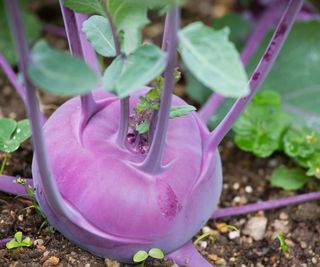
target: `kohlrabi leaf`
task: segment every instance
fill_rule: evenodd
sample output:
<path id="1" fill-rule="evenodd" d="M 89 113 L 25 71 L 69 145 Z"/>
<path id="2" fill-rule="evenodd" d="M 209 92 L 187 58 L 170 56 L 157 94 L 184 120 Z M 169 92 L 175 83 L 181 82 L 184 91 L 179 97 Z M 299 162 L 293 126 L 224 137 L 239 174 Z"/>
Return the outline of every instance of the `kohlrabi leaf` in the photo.
<path id="1" fill-rule="evenodd" d="M 140 132 L 139 133 L 139 134 L 143 134 L 149 131 L 150 127 L 150 122 L 146 120 L 147 121 L 145 121 L 142 123 L 136 126 L 136 131 Z"/>
<path id="2" fill-rule="evenodd" d="M 140 263 L 146 260 L 148 257 L 149 256 L 147 252 L 143 250 L 141 250 L 136 253 L 135 254 L 133 257 L 133 261 L 136 263 Z"/>
<path id="3" fill-rule="evenodd" d="M 196 108 L 194 106 L 188 105 L 184 105 L 182 106 L 177 106 L 171 107 L 170 114 L 170 116 L 171 120 L 173 118 L 184 116 L 193 111 L 196 111 Z"/>
<path id="4" fill-rule="evenodd" d="M 15 46 L 13 42 L 7 18 L 5 12 L 4 4 L 3 0 L 0 0 L 0 51 L 11 65 L 17 64 L 17 55 L 15 50 Z M 28 40 L 31 43 L 40 37 L 41 33 L 41 24 L 39 19 L 35 15 L 28 12 L 28 0 L 21 0 L 21 7 L 22 17 L 24 24 L 25 29 Z"/>
<path id="5" fill-rule="evenodd" d="M 83 23 L 83 30 L 87 38 L 93 47 L 96 51 L 98 53 L 103 56 L 107 57 L 111 57 L 116 56 L 115 44 L 113 39 L 112 30 L 109 21 L 105 17 L 97 15 L 93 15 L 88 20 Z"/>
<path id="6" fill-rule="evenodd" d="M 119 33 L 122 33 L 123 40 L 122 41 L 122 50 L 127 54 L 131 53 L 141 45 L 142 37 L 142 29 L 149 21 L 147 15 L 148 7 L 143 5 L 138 5 L 137 1 L 123 0 L 122 1 L 116 0 L 108 0 L 108 8 L 111 15 Z"/>
<path id="7" fill-rule="evenodd" d="M 61 95 L 68 96 L 84 94 L 89 92 L 95 88 L 99 84 L 100 80 L 94 71 L 80 58 L 74 57 L 67 53 L 49 47 L 47 43 L 43 41 L 39 41 L 32 50 L 32 60 L 28 67 L 28 74 L 33 83 L 45 91 L 57 95 Z"/>
<path id="8" fill-rule="evenodd" d="M 79 13 L 94 14 L 99 14 L 103 15 L 104 13 L 104 11 L 102 5 L 102 1 L 106 1 L 104 0 L 63 0 L 63 4 L 67 7 Z"/>
<path id="9" fill-rule="evenodd" d="M 266 157 L 270 155 L 281 147 L 282 136 L 284 132 L 291 123 L 290 116 L 282 110 L 280 98 L 276 92 L 272 91 L 265 91 L 257 94 L 241 116 L 234 125 L 232 129 L 236 132 L 235 139 L 235 143 L 243 150 L 251 152 L 260 157 Z"/>
<path id="10" fill-rule="evenodd" d="M 239 51 L 241 51 L 245 43 L 246 39 L 247 38 L 251 28 L 250 24 L 246 19 L 245 21 L 244 17 L 236 13 L 227 13 L 227 14 L 221 17 L 214 20 L 212 24 L 213 28 L 217 30 L 223 29 L 224 27 L 228 27 L 230 30 L 230 35 L 229 37 L 231 42 L 233 42 Z"/>
<path id="11" fill-rule="evenodd" d="M 235 97 L 244 96 L 249 93 L 248 82 L 245 70 L 240 60 L 240 57 L 234 45 L 228 40 L 229 30 L 225 29 L 224 30 L 216 31 L 209 27 L 199 22 L 197 22 L 189 25 L 180 31 L 179 36 L 180 43 L 179 47 L 182 58 L 185 64 L 190 71 L 199 81 L 212 90 L 217 92 L 226 97 Z"/>
<path id="12" fill-rule="evenodd" d="M 285 110 L 293 114 L 294 122 L 305 124 L 307 127 L 315 129 L 320 132 L 320 77 L 319 73 L 320 59 L 320 51 L 319 47 L 320 41 L 320 21 L 313 20 L 295 23 L 271 71 L 263 85 L 262 88 L 276 90 L 281 94 Z M 254 58 L 250 63 L 248 71 L 252 72 L 254 67 L 260 58 L 266 46 L 270 39 L 272 33 L 270 32 L 262 43 Z"/>
<path id="13" fill-rule="evenodd" d="M 31 135 L 31 131 L 30 127 L 29 122 L 28 120 L 22 120 L 18 122 L 13 121 L 15 120 L 7 119 L 0 119 L 0 151 L 7 153 L 9 153 L 13 152 L 19 148 L 21 143 L 28 139 Z"/>
<path id="14" fill-rule="evenodd" d="M 121 56 L 117 57 L 107 69 L 104 74 L 103 80 L 106 89 L 117 94 L 122 98 L 128 96 L 150 82 L 162 73 L 166 66 L 166 54 L 159 48 L 153 45 L 144 45 L 125 58 Z"/>
<path id="15" fill-rule="evenodd" d="M 297 190 L 303 187 L 310 179 L 301 168 L 296 168 L 290 169 L 284 166 L 282 166 L 273 171 L 270 181 L 273 186 L 276 186 L 281 188 L 285 190 Z"/>

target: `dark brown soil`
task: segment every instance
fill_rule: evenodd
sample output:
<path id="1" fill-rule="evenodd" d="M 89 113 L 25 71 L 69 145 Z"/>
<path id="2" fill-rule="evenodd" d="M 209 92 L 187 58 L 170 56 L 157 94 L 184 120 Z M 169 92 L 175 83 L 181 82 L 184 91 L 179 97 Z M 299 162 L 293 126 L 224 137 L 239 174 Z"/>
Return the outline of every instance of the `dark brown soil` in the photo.
<path id="1" fill-rule="evenodd" d="M 290 267 L 305 267 L 320 266 L 320 223 L 320 206 L 318 201 L 269 211 L 256 213 L 229 219 L 211 220 L 202 231 L 215 230 L 215 236 L 209 236 L 198 243 L 197 247 L 206 258 L 217 266 L 261 267 L 265 266 Z M 28 208 L 30 201 L 0 193 L 0 239 L 11 237 L 16 231 L 21 231 L 26 235 L 31 237 L 33 245 L 29 248 L 22 248 L 18 250 L 8 250 L 0 247 L 0 266 L 32 267 L 41 266 L 74 266 L 85 267 L 120 266 L 118 263 L 96 257 L 72 244 L 56 231 L 54 232 L 47 228 L 40 230 L 40 226 L 43 221 L 42 217 L 32 209 Z M 220 207 L 227 207 L 287 196 L 295 193 L 287 192 L 271 187 L 268 181 L 268 177 L 274 168 L 288 161 L 279 154 L 267 159 L 259 159 L 237 149 L 231 141 L 226 140 L 221 147 L 221 152 L 224 171 L 224 183 Z M 20 119 L 25 117 L 22 103 L 5 78 L 0 73 L 0 117 L 10 117 Z M 21 177 L 31 177 L 31 171 L 32 151 L 30 142 L 26 142 L 18 151 L 10 155 L 6 168 L 6 174 Z M 267 226 L 260 240 L 253 240 L 253 233 L 246 229 L 248 223 L 253 217 L 267 222 Z M 42 95 L 42 107 L 48 115 L 64 100 Z M 40 0 L 33 6 L 43 15 L 54 10 L 55 1 L 44 1 L 43 8 Z M 289 247 L 289 254 L 280 251 L 276 234 L 282 232 Z M 46 38 L 50 40 L 56 47 L 66 47 L 66 41 L 47 35 Z M 173 262 L 167 261 L 149 263 L 148 266 L 176 267 Z M 224 224 L 233 225 L 239 229 L 240 234 L 223 226 Z M 304 191 L 312 191 L 318 185 L 309 185 Z M 55 21 L 57 15 L 53 15 L 48 18 Z M 178 95 L 183 91 L 183 87 L 179 88 Z M 199 4 L 197 8 L 203 7 Z"/>

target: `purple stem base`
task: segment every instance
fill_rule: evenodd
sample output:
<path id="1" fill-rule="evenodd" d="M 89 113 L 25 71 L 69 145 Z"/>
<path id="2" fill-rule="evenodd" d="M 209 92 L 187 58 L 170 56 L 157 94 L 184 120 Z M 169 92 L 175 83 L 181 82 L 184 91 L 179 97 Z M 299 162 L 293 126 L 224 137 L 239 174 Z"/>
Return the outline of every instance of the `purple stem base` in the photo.
<path id="1" fill-rule="evenodd" d="M 21 195 L 26 194 L 26 192 L 23 186 L 14 182 L 19 178 L 15 177 L 3 175 L 0 175 L 0 191 L 15 195 Z M 33 186 L 33 184 L 32 179 L 26 179 L 27 183 L 27 185 Z"/>
<path id="2" fill-rule="evenodd" d="M 197 250 L 194 246 L 192 242 L 191 241 L 179 249 L 166 256 L 168 258 L 172 260 L 177 264 L 180 266 L 193 267 L 210 267 L 215 266 L 211 264 L 205 259 L 203 257 Z"/>
<path id="3" fill-rule="evenodd" d="M 225 217 L 236 216 L 259 211 L 278 208 L 310 201 L 320 200 L 320 192 L 312 192 L 309 193 L 282 198 L 273 200 L 265 201 L 253 204 L 251 204 L 235 207 L 225 208 L 217 210 L 212 216 L 211 219 L 216 219 Z"/>

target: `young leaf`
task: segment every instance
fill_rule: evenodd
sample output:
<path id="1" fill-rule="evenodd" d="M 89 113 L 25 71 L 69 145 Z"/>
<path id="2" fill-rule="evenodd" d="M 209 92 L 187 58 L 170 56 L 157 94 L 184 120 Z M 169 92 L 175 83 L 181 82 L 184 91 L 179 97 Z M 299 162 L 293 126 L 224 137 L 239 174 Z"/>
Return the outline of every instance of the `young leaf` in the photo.
<path id="1" fill-rule="evenodd" d="M 149 131 L 150 127 L 150 122 L 146 120 L 147 121 L 145 121 L 137 126 L 136 129 L 137 132 L 138 130 L 139 134 L 143 134 Z"/>
<path id="2" fill-rule="evenodd" d="M 142 35 L 141 29 L 149 22 L 147 15 L 148 7 L 144 5 L 138 5 L 139 1 L 121 0 L 123 1 L 115 0 L 108 0 L 108 8 L 113 18 L 113 20 L 117 28 L 118 32 L 123 32 L 123 39 L 122 50 L 127 54 L 131 53 L 141 45 Z"/>
<path id="3" fill-rule="evenodd" d="M 4 3 L 3 0 L 0 0 L 0 40 L 0 51 L 11 65 L 17 64 L 17 56 L 14 44 L 11 35 L 7 17 L 5 13 Z M 28 11 L 28 6 L 29 0 L 20 0 L 21 6 L 22 17 L 27 38 L 30 44 L 31 43 L 38 39 L 41 35 L 41 23 L 37 16 L 29 12 Z"/>
<path id="4" fill-rule="evenodd" d="M 19 247 L 19 243 L 14 239 L 10 240 L 7 244 L 6 242 L 6 248 L 9 249 L 18 248 Z"/>
<path id="5" fill-rule="evenodd" d="M 186 105 L 182 106 L 176 106 L 171 108 L 170 112 L 170 116 L 171 120 L 173 118 L 184 116 L 193 111 L 196 111 L 196 108 L 190 105 Z"/>
<path id="6" fill-rule="evenodd" d="M 19 142 L 20 144 L 26 140 L 31 136 L 31 129 L 30 125 L 29 120 L 25 119 L 23 120 L 22 120 L 17 123 L 17 127 L 15 131 L 12 136 L 12 140 L 13 139 Z"/>
<path id="7" fill-rule="evenodd" d="M 182 58 L 187 67 L 197 79 L 212 90 L 217 92 L 227 97 L 237 97 L 247 95 L 249 92 L 246 73 L 242 64 L 238 53 L 235 47 L 228 39 L 229 32 L 227 29 L 216 31 L 200 22 L 196 22 L 187 26 L 179 32 L 180 42 L 179 47 Z"/>
<path id="8" fill-rule="evenodd" d="M 142 250 L 139 251 L 134 255 L 133 260 L 135 263 L 140 263 L 146 260 L 148 257 L 149 256 L 147 252 Z"/>
<path id="9" fill-rule="evenodd" d="M 273 171 L 272 175 L 270 180 L 272 185 L 275 186 L 279 187 L 285 190 L 297 190 L 303 187 L 310 179 L 310 177 L 306 176 L 303 170 L 302 170 L 298 168 L 290 169 L 284 166 L 282 166 Z"/>
<path id="10" fill-rule="evenodd" d="M 1 140 L 5 141 L 10 139 L 13 133 L 17 127 L 17 122 L 11 119 L 3 118 L 1 119 L 0 120 L 0 140 Z"/>
<path id="11" fill-rule="evenodd" d="M 153 45 L 144 45 L 131 54 L 125 59 L 120 56 L 115 59 L 105 72 L 103 79 L 105 87 L 108 90 L 114 92 L 121 97 L 126 97 L 150 82 L 158 76 L 163 72 L 166 66 L 166 54 L 161 50 L 157 47 Z"/>
<path id="12" fill-rule="evenodd" d="M 108 57 L 112 57 L 116 55 L 115 44 L 113 38 L 111 27 L 109 22 L 106 18 L 102 16 L 95 15 L 86 20 L 83 24 L 83 31 L 86 35 L 87 38 L 92 45 L 96 52 L 103 56 Z"/>
<path id="13" fill-rule="evenodd" d="M 285 253 L 289 253 L 289 248 L 284 238 L 282 233 L 280 233 L 277 235 L 277 239 L 278 239 L 280 243 L 280 247 L 279 249 Z"/>
<path id="14" fill-rule="evenodd" d="M 162 259 L 164 258 L 164 254 L 162 250 L 158 248 L 153 248 L 148 252 L 150 253 L 148 253 L 150 257 L 157 259 Z"/>
<path id="15" fill-rule="evenodd" d="M 99 83 L 99 79 L 96 74 L 82 59 L 74 57 L 69 54 L 51 48 L 43 41 L 39 41 L 32 50 L 32 61 L 28 67 L 28 74 L 33 83 L 45 91 L 51 93 L 58 95 L 70 96 L 88 93 L 96 87 Z"/>
<path id="16" fill-rule="evenodd" d="M 18 231 L 20 232 L 17 232 L 14 236 L 15 239 L 19 244 L 22 240 L 22 235 L 23 237 L 22 232 Z"/>
<path id="17" fill-rule="evenodd" d="M 94 14 L 99 14 L 103 15 L 104 13 L 102 5 L 102 1 L 105 1 L 103 0 L 63 0 L 64 6 L 65 6 L 79 13 Z"/>

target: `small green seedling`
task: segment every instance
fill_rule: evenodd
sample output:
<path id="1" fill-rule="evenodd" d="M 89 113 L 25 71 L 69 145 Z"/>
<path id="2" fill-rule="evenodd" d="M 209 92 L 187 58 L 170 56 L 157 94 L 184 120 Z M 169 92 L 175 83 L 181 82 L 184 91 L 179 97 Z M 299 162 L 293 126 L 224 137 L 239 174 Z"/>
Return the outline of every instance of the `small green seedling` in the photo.
<path id="1" fill-rule="evenodd" d="M 22 232 L 18 231 L 14 236 L 14 238 L 7 243 L 6 246 L 7 249 L 14 249 L 22 247 L 30 247 L 31 245 L 31 241 L 29 237 L 27 237 L 23 239 L 23 235 Z"/>
<path id="2" fill-rule="evenodd" d="M 31 135 L 31 131 L 29 121 L 25 119 L 18 122 L 14 120 L 6 118 L 2 118 L 0 121 L 0 152 L 4 152 L 4 155 L 0 169 L 0 175 L 3 174 L 6 163 L 8 158 L 8 154 L 13 152 L 17 150 L 24 141 L 28 139 Z"/>
<path id="3" fill-rule="evenodd" d="M 212 236 L 214 238 L 214 242 L 217 238 L 217 232 L 216 232 L 212 230 L 210 231 L 209 231 L 205 233 L 204 233 L 197 238 L 194 242 L 195 246 L 196 245 L 202 240 L 210 236 Z"/>
<path id="4" fill-rule="evenodd" d="M 143 250 L 138 251 L 133 257 L 133 261 L 136 263 L 141 264 L 141 267 L 144 267 L 147 259 L 150 257 L 156 259 L 163 259 L 164 257 L 164 253 L 161 249 L 157 248 L 153 248 L 147 252 Z"/>
<path id="5" fill-rule="evenodd" d="M 278 241 L 279 239 L 280 245 L 279 250 L 285 253 L 285 254 L 289 254 L 289 249 L 288 245 L 287 245 L 282 233 L 279 233 L 277 236 Z"/>

